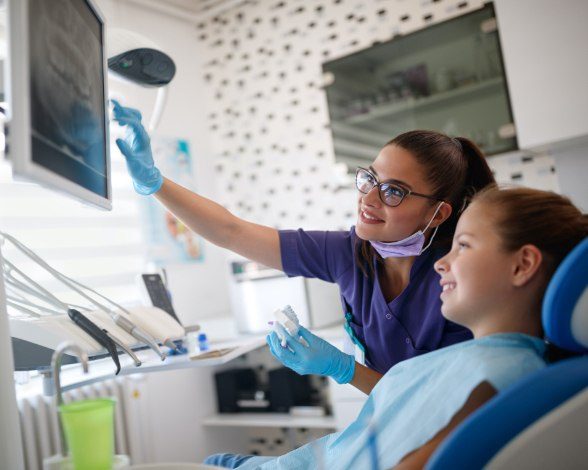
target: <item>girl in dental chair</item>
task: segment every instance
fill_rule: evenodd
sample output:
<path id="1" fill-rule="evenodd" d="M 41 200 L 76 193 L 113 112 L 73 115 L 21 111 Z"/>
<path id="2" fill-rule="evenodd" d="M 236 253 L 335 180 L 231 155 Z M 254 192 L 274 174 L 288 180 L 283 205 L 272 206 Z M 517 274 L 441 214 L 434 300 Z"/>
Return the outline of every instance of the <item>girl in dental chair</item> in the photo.
<path id="1" fill-rule="evenodd" d="M 450 252 L 434 264 L 442 287 L 442 313 L 448 319 L 473 331 L 474 339 L 401 362 L 388 371 L 371 392 L 357 419 L 342 432 L 331 434 L 280 457 L 259 457 L 219 454 L 209 457 L 207 463 L 243 469 L 265 468 L 422 468 L 443 439 L 470 414 L 506 387 L 545 365 L 545 346 L 541 322 L 542 298 L 552 274 L 569 251 L 588 235 L 588 217 L 580 212 L 568 199 L 554 193 L 524 188 L 502 190 L 493 187 L 478 194 L 459 220 Z M 290 349 L 282 347 L 276 334 L 267 336 L 271 351 L 279 359 L 294 354 L 306 355 L 306 348 L 295 340 L 288 341 Z M 309 341 L 313 334 L 301 328 L 301 335 Z"/>

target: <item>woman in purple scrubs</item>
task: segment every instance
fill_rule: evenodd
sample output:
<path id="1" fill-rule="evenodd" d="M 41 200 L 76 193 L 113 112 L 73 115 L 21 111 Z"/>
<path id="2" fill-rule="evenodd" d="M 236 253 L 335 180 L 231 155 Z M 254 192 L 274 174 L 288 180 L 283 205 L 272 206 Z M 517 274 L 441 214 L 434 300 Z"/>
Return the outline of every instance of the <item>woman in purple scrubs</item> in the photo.
<path id="1" fill-rule="evenodd" d="M 366 365 L 307 331 L 310 347 L 298 349 L 296 354 L 279 346 L 274 332 L 268 338 L 272 353 L 287 366 L 300 373 L 330 376 L 340 383 L 350 383 L 367 394 L 387 370 L 402 360 L 471 338 L 469 331 L 444 319 L 441 314 L 439 278 L 432 265 L 447 252 L 459 216 L 471 194 L 493 181 L 493 176 L 480 150 L 466 138 L 451 138 L 435 131 L 413 131 L 400 135 L 386 144 L 370 167 L 358 170 L 356 179 L 358 191 L 357 224 L 348 231 L 282 231 L 242 220 L 212 201 L 202 197 L 163 177 L 154 165 L 148 136 L 141 123 L 141 113 L 114 102 L 114 119 L 128 128 L 127 138 L 117 140 L 117 144 L 124 155 L 137 192 L 144 195 L 152 194 L 188 227 L 214 244 L 271 267 L 285 271 L 290 276 L 314 277 L 338 284 L 341 291 L 347 330 L 359 350 L 364 352 Z"/>

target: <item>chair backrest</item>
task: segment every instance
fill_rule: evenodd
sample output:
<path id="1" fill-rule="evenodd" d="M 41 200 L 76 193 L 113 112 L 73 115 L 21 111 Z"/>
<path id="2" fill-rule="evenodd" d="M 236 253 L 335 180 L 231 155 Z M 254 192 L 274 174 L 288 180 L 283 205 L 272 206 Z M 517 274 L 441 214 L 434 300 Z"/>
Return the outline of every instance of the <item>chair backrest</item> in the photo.
<path id="1" fill-rule="evenodd" d="M 554 274 L 546 291 L 543 302 L 542 315 L 543 326 L 547 337 L 551 342 L 565 349 L 588 355 L 588 237 L 572 250 L 562 262 Z"/>
<path id="2" fill-rule="evenodd" d="M 466 419 L 439 447 L 429 460 L 426 469 L 433 470 L 463 468 L 473 469 L 482 468 L 507 444 L 524 430 L 557 407 L 588 387 L 588 308 L 588 237 L 573 250 L 560 265 L 550 282 L 544 298 L 542 316 L 543 325 L 549 341 L 560 347 L 584 354 L 580 357 L 560 361 L 532 374 L 505 390 Z"/>

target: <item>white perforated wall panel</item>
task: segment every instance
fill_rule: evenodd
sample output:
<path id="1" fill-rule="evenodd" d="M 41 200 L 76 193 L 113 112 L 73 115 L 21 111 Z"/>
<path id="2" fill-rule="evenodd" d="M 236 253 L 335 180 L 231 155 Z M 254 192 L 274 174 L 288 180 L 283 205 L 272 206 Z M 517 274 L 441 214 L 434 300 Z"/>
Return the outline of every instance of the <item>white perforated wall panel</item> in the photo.
<path id="1" fill-rule="evenodd" d="M 213 144 L 215 167 L 221 201 L 229 210 L 246 219 L 280 228 L 345 229 L 355 222 L 355 192 L 350 182 L 335 165 L 326 98 L 322 85 L 322 62 L 361 50 L 379 41 L 387 41 L 397 34 L 404 34 L 480 7 L 483 1 L 429 0 L 288 0 L 261 0 L 248 3 L 197 25 L 198 39 L 204 44 L 207 55 L 203 72 L 214 106 L 208 117 Z M 550 156 L 533 157 L 492 157 L 490 162 L 500 181 L 524 184 L 550 189 L 558 189 Z"/>

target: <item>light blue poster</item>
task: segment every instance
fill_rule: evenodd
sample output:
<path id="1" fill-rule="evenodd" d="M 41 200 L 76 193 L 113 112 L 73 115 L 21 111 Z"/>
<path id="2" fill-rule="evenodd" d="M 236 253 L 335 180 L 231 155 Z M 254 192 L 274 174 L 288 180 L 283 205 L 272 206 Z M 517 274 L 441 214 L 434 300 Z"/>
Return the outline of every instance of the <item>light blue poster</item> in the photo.
<path id="1" fill-rule="evenodd" d="M 147 256 L 148 260 L 160 266 L 178 263 L 201 262 L 203 258 L 201 238 L 191 231 L 180 221 L 168 211 L 154 197 L 142 198 L 142 214 L 146 231 L 145 236 L 147 244 Z M 151 143 L 155 164 L 164 176 L 191 190 L 195 190 L 191 156 L 187 140 L 170 138 L 152 137 Z"/>

